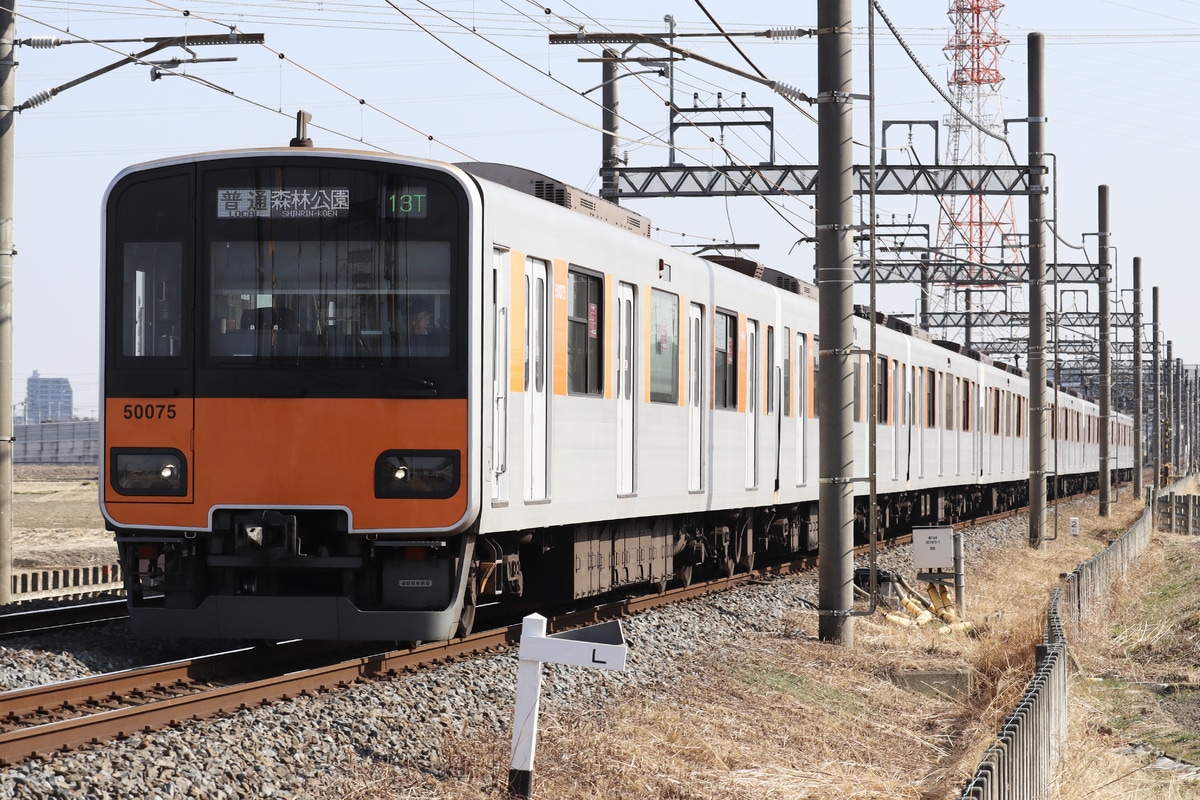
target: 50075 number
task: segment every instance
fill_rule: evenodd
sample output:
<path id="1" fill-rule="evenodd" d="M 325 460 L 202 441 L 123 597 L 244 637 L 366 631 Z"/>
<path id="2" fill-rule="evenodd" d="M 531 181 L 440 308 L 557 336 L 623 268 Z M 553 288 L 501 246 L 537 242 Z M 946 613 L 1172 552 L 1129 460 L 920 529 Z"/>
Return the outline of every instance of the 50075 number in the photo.
<path id="1" fill-rule="evenodd" d="M 125 404 L 123 408 L 123 415 L 124 419 L 146 420 L 167 419 L 175 419 L 177 415 L 176 404 L 159 404 L 145 403 L 143 404 Z"/>

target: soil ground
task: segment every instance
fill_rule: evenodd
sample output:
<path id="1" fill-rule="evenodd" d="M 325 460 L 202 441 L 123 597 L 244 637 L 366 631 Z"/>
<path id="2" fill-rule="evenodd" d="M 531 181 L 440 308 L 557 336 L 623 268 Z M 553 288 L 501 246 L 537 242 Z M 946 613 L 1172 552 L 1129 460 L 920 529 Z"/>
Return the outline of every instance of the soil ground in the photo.
<path id="1" fill-rule="evenodd" d="M 69 465 L 22 465 L 14 465 L 13 500 L 13 565 L 15 569 L 89 566 L 117 563 L 117 552 L 112 533 L 106 530 L 99 508 L 98 468 Z"/>

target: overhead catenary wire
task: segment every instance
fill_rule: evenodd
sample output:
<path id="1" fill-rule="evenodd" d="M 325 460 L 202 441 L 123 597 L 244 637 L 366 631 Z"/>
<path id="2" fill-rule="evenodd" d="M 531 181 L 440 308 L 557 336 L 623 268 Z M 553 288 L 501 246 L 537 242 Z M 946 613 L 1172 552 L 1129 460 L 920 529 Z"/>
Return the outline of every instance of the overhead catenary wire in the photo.
<path id="1" fill-rule="evenodd" d="M 364 106 L 424 137 L 430 142 L 434 142 L 466 158 L 474 160 L 469 154 L 402 120 L 354 93 L 319 74 L 271 47 L 264 42 L 259 45 L 277 57 L 346 96 L 354 99 L 359 105 Z M 175 8 L 159 0 L 147 0 L 149 2 L 174 11 L 185 16 L 196 16 L 189 11 Z M 356 138 L 351 135 L 339 133 L 310 122 L 310 127 L 335 133 L 350 140 L 369 144 L 360 137 Z M 234 31 L 238 30 L 236 26 L 205 17 L 196 17 L 203 21 Z M 246 101 L 272 111 L 276 110 L 255 101 Z M 369 145 L 384 152 L 391 152 L 387 148 L 377 145 Z M 277 112 L 291 117 L 291 112 L 284 112 L 280 108 Z"/>

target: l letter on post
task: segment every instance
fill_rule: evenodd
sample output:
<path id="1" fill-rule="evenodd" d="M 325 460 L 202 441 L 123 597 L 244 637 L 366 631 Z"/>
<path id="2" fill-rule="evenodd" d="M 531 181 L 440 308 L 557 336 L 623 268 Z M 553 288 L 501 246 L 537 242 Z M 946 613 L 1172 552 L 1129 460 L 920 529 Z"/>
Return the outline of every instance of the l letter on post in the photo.
<path id="1" fill-rule="evenodd" d="M 540 696 L 542 663 L 547 662 L 614 670 L 624 670 L 627 651 L 620 622 L 614 621 L 547 636 L 547 619 L 536 613 L 524 617 L 519 652 L 519 665 L 513 734 L 512 755 L 508 783 L 509 797 L 526 798 L 531 796 L 532 773 L 536 744 L 536 733 Z"/>

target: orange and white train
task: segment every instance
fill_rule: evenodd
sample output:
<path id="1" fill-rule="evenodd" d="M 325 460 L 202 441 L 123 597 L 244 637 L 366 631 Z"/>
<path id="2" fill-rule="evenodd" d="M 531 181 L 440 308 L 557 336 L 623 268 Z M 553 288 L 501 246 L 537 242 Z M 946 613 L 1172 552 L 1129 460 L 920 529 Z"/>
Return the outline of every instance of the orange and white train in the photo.
<path id="1" fill-rule="evenodd" d="M 279 639 L 433 640 L 468 631 L 480 605 L 522 595 L 549 599 L 595 596 L 635 583 L 687 582 L 698 565 L 731 572 L 765 553 L 806 551 L 816 545 L 819 360 L 816 289 L 793 280 L 764 281 L 756 264 L 688 255 L 651 240 L 645 218 L 522 169 L 309 148 L 202 153 L 130 167 L 116 178 L 106 194 L 103 295 L 102 510 L 120 548 L 134 629 L 144 635 Z M 921 330 L 895 323 L 878 330 L 877 509 L 888 532 L 1009 507 L 1022 501 L 1027 487 L 1028 377 L 1022 372 L 934 342 Z M 1059 393 L 1049 456 L 1060 491 L 1095 484 L 1100 419 L 1095 403 Z M 854 370 L 856 464 L 867 474 L 868 365 L 864 354 Z M 1112 419 L 1116 479 L 1132 473 L 1132 420 Z M 868 514 L 865 496 L 856 503 L 863 531 Z"/>

